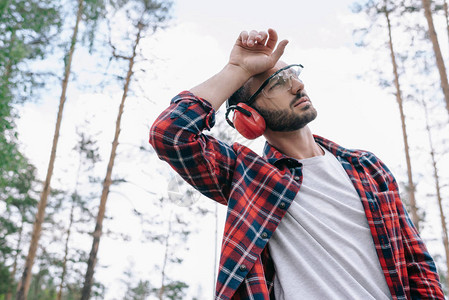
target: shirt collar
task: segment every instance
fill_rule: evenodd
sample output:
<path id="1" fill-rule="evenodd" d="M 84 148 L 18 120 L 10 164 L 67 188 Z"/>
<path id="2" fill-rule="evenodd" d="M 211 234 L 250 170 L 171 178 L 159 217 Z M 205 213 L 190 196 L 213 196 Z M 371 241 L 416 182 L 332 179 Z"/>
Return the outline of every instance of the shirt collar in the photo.
<path id="1" fill-rule="evenodd" d="M 332 153 L 333 155 L 348 159 L 354 159 L 358 160 L 359 157 L 363 155 L 363 152 L 358 150 L 347 149 L 329 140 L 317 135 L 313 135 L 316 142 Z M 301 166 L 301 163 L 296 159 L 290 157 L 282 153 L 273 146 L 266 142 L 263 152 L 266 159 L 273 165 L 278 166 L 285 163 L 288 167 L 294 167 Z"/>

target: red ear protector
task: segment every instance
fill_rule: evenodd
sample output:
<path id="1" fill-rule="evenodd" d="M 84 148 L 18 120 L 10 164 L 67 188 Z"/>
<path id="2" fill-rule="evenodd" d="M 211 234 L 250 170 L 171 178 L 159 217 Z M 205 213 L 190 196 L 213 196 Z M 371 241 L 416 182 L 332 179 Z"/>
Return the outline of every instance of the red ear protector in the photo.
<path id="1" fill-rule="evenodd" d="M 234 128 L 243 136 L 248 139 L 255 139 L 263 134 L 266 128 L 265 120 L 263 118 L 255 109 L 246 104 L 241 102 L 231 106 L 227 107 L 226 115 L 226 120 L 230 126 Z M 231 111 L 234 111 L 232 123 L 228 116 Z"/>

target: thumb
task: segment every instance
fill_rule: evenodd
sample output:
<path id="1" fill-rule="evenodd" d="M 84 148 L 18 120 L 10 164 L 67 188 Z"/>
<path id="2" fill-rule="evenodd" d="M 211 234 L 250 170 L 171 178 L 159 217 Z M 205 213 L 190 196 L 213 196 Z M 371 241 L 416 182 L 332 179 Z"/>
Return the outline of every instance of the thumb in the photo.
<path id="1" fill-rule="evenodd" d="M 283 41 L 279 42 L 277 48 L 273 51 L 272 55 L 271 55 L 275 63 L 276 62 L 277 62 L 283 54 L 285 49 L 285 48 L 289 42 L 288 40 L 281 40 Z"/>

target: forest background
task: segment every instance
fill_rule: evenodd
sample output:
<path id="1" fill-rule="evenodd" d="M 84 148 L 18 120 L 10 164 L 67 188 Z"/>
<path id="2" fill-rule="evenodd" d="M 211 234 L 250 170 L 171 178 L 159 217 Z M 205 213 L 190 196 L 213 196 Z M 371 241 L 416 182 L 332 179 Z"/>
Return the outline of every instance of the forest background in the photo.
<path id="1" fill-rule="evenodd" d="M 148 143 L 148 130 L 154 120 L 178 92 L 188 89 L 211 76 L 224 66 L 236 38 L 241 30 L 273 28 L 290 41 L 282 60 L 304 64 L 303 82 L 319 114 L 311 126 L 313 131 L 346 147 L 371 150 L 387 164 L 401 185 L 402 198 L 437 264 L 443 287 L 447 291 L 449 253 L 446 218 L 448 211 L 448 153 L 449 88 L 446 71 L 449 55 L 449 26 L 446 0 L 290 1 L 235 1 L 77 0 L 0 0 L 0 299 L 212 299 L 226 209 L 203 197 L 187 186 L 158 158 Z M 223 122 L 224 111 L 220 108 L 212 134 L 228 142 L 238 141 L 261 153 L 264 139 L 247 142 Z"/>

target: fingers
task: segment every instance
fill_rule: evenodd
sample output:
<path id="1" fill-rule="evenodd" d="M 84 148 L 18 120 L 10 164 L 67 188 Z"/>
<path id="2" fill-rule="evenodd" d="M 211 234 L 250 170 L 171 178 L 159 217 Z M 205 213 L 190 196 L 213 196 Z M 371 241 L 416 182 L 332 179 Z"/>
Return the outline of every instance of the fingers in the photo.
<path id="1" fill-rule="evenodd" d="M 266 46 L 271 49 L 274 49 L 276 45 L 278 40 L 278 36 L 276 31 L 275 30 L 270 28 L 271 29 L 268 29 L 269 38 Z"/>
<path id="2" fill-rule="evenodd" d="M 289 41 L 287 40 L 282 40 L 278 45 L 274 52 L 273 50 L 272 57 L 275 62 L 277 62 L 283 54 L 286 46 L 287 45 Z"/>
<path id="3" fill-rule="evenodd" d="M 256 43 L 256 37 L 258 37 L 258 32 L 254 30 L 250 31 L 248 39 L 248 46 L 250 46 L 250 47 L 255 45 Z"/>
<path id="4" fill-rule="evenodd" d="M 258 44 L 265 45 L 266 41 L 268 37 L 268 33 L 264 31 L 259 31 L 258 35 L 256 36 L 256 40 Z"/>
<path id="5" fill-rule="evenodd" d="M 274 49 L 276 45 L 277 44 L 277 46 L 276 48 L 271 55 L 274 62 L 277 62 L 283 54 L 286 46 L 288 44 L 288 40 L 282 40 L 281 42 L 277 43 L 278 39 L 278 37 L 277 32 L 273 29 L 269 28 L 268 31 L 268 41 L 266 42 L 266 46 L 267 48 Z"/>
<path id="6" fill-rule="evenodd" d="M 249 35 L 247 31 L 242 31 L 239 36 L 237 40 L 237 42 L 241 42 L 244 46 L 247 46 L 247 42 Z"/>
<path id="7" fill-rule="evenodd" d="M 278 36 L 276 30 L 269 28 L 268 32 L 264 31 L 260 31 L 252 30 L 248 33 L 247 31 L 242 31 L 239 36 L 238 41 L 245 47 L 251 48 L 257 45 L 257 49 L 265 48 L 266 50 L 270 49 L 272 51 L 271 54 L 273 61 L 278 61 L 283 54 L 286 46 L 288 44 L 288 40 L 283 40 L 278 43 Z"/>
<path id="8" fill-rule="evenodd" d="M 241 42 L 243 46 L 249 47 L 253 47 L 255 45 L 265 45 L 266 42 L 268 37 L 268 33 L 264 31 L 257 31 L 253 30 L 248 33 L 247 31 L 242 31 L 239 36 L 238 41 L 240 41 Z"/>

